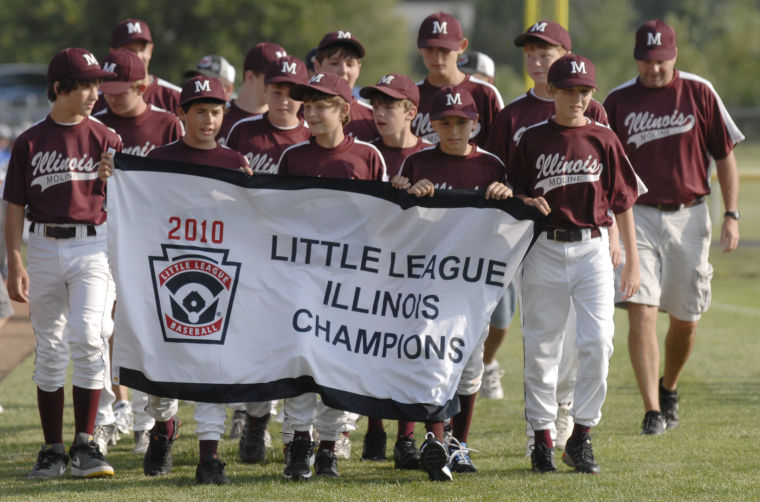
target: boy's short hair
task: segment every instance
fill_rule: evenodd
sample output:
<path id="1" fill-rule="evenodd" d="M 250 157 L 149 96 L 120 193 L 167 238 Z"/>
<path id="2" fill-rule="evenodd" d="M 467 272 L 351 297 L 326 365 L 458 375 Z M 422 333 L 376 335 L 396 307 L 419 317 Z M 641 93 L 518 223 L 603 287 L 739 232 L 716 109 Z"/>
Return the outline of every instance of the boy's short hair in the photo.
<path id="1" fill-rule="evenodd" d="M 396 103 L 400 103 L 406 113 L 417 107 L 413 102 L 406 98 L 398 99 L 379 92 L 375 92 L 370 96 L 370 101 L 373 106 L 382 105 L 391 105 Z"/>
<path id="2" fill-rule="evenodd" d="M 81 87 L 87 87 L 94 83 L 99 85 L 102 81 L 101 77 L 93 79 L 86 79 L 82 80 L 78 79 L 63 79 L 49 82 L 47 86 L 47 96 L 49 101 L 52 102 L 56 101 L 58 94 L 67 94 Z M 55 92 L 55 83 L 58 82 L 58 93 Z"/>
<path id="3" fill-rule="evenodd" d="M 418 32 L 417 47 L 421 48 L 440 47 L 451 50 L 458 50 L 464 38 L 463 32 L 459 22 L 456 18 L 449 14 L 440 11 L 426 17 L 421 24 Z"/>
<path id="4" fill-rule="evenodd" d="M 293 98 L 305 102 L 303 103 L 319 101 L 326 101 L 330 106 L 339 107 L 348 103 L 345 99 L 339 95 L 331 95 L 312 88 L 307 88 L 300 94 L 300 98 Z M 342 118 L 342 125 L 345 126 L 350 120 L 350 112 Z M 292 94 L 292 88 L 291 90 L 291 96 Z"/>
<path id="5" fill-rule="evenodd" d="M 537 38 L 533 38 L 526 41 L 522 46 L 523 49 L 530 49 L 547 50 L 552 48 L 556 48 L 560 54 L 560 56 L 567 54 L 568 52 L 564 47 L 560 45 L 556 45 Z"/>
<path id="6" fill-rule="evenodd" d="M 460 117 L 475 121 L 478 117 L 478 110 L 473 97 L 465 88 L 456 86 L 447 86 L 440 89 L 434 94 L 431 105 L 430 120 L 439 120 L 448 117 Z"/>
<path id="7" fill-rule="evenodd" d="M 370 99 L 379 94 L 385 95 L 396 100 L 407 99 L 415 106 L 419 105 L 420 96 L 418 87 L 410 78 L 402 74 L 392 73 L 383 76 L 374 86 L 369 86 L 365 87 L 360 90 L 360 96 L 366 99 Z"/>
<path id="8" fill-rule="evenodd" d="M 540 20 L 530 27 L 522 34 L 515 38 L 514 43 L 516 46 L 521 47 L 531 40 L 541 40 L 555 46 L 561 46 L 568 52 L 572 50 L 572 44 L 570 36 L 567 30 L 557 22 L 548 20 Z"/>
<path id="9" fill-rule="evenodd" d="M 364 47 L 357 38 L 353 36 L 351 32 L 342 30 L 337 30 L 324 35 L 317 47 L 317 51 L 314 58 L 319 62 L 341 52 L 344 57 L 348 57 L 360 60 L 365 56 L 366 52 Z"/>

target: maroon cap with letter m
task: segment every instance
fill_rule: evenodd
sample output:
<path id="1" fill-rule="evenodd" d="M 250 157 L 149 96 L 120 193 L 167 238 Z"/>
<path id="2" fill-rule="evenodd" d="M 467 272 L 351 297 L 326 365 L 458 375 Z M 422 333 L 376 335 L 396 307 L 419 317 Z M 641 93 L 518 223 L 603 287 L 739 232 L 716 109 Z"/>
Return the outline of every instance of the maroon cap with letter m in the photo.
<path id="1" fill-rule="evenodd" d="M 133 41 L 138 40 L 144 41 L 148 43 L 152 43 L 152 39 L 150 30 L 148 26 L 144 21 L 137 19 L 126 19 L 117 25 L 112 32 L 111 41 L 111 48 L 117 48 L 122 47 Z"/>
<path id="2" fill-rule="evenodd" d="M 101 91 L 108 94 L 118 94 L 126 91 L 132 87 L 135 82 L 143 80 L 146 76 L 145 65 L 136 53 L 125 49 L 120 49 L 109 54 L 104 60 L 103 65 L 103 69 L 115 73 L 115 78 L 106 80 L 100 86 Z"/>
<path id="3" fill-rule="evenodd" d="M 76 80 L 85 80 L 115 76 L 114 72 L 103 70 L 94 55 L 85 49 L 79 48 L 67 48 L 57 53 L 51 60 L 48 66 L 47 73 L 47 80 L 51 82 L 67 79 Z"/>
<path id="4" fill-rule="evenodd" d="M 430 15 L 424 19 L 419 29 L 417 43 L 418 48 L 440 47 L 451 50 L 455 50 L 459 49 L 464 38 L 463 32 L 459 21 L 451 15 L 440 11 Z"/>
<path id="5" fill-rule="evenodd" d="M 586 86 L 598 89 L 595 80 L 595 69 L 593 64 L 588 58 L 575 54 L 567 54 L 554 62 L 549 69 L 547 76 L 547 82 L 559 89 L 565 89 L 577 86 Z"/>
<path id="6" fill-rule="evenodd" d="M 287 56 L 287 52 L 284 48 L 277 44 L 269 42 L 262 42 L 257 44 L 247 52 L 244 62 L 244 71 L 250 70 L 258 74 L 266 73 L 270 63 L 280 58 Z"/>
<path id="7" fill-rule="evenodd" d="M 222 103 L 226 103 L 226 94 L 222 82 L 216 78 L 203 76 L 201 75 L 188 80 L 183 84 L 179 104 L 181 106 L 196 100 L 205 99 L 220 101 Z"/>
<path id="8" fill-rule="evenodd" d="M 634 56 L 636 60 L 645 61 L 663 61 L 670 60 L 676 57 L 677 52 L 676 47 L 676 35 L 674 29 L 658 19 L 647 22 L 638 29 L 636 33 L 636 43 L 634 51 Z"/>
<path id="9" fill-rule="evenodd" d="M 360 90 L 360 96 L 366 99 L 371 99 L 373 95 L 380 93 L 399 100 L 405 99 L 409 99 L 415 106 L 419 106 L 420 96 L 418 87 L 407 75 L 393 73 L 385 75 L 373 86 L 369 86 L 365 87 Z"/>
<path id="10" fill-rule="evenodd" d="M 308 80 L 308 74 L 305 63 L 301 60 L 293 56 L 286 56 L 270 63 L 265 76 L 265 84 L 283 83 L 300 84 L 305 84 Z"/>
<path id="11" fill-rule="evenodd" d="M 532 38 L 536 38 L 544 41 L 552 45 L 563 47 L 566 51 L 571 51 L 572 45 L 570 36 L 567 30 L 557 22 L 546 20 L 540 20 L 527 29 L 526 32 L 515 38 L 514 44 L 520 48 Z"/>
<path id="12" fill-rule="evenodd" d="M 438 90 L 434 95 L 432 100 L 430 120 L 438 120 L 447 117 L 460 117 L 475 121 L 478 117 L 478 109 L 472 96 L 464 87 L 451 86 L 447 86 Z"/>
<path id="13" fill-rule="evenodd" d="M 348 45 L 354 48 L 358 52 L 359 58 L 363 58 L 366 53 L 364 46 L 348 31 L 342 30 L 338 30 L 326 34 L 320 42 L 317 48 L 318 50 L 322 50 L 329 46 L 336 44 Z"/>
<path id="14" fill-rule="evenodd" d="M 328 95 L 335 96 L 339 96 L 345 100 L 349 105 L 352 101 L 352 94 L 351 89 L 346 81 L 337 74 L 329 73 L 317 73 L 311 77 L 308 83 L 295 85 L 291 88 L 290 93 L 291 97 L 299 101 L 303 101 L 303 95 L 309 88 Z"/>

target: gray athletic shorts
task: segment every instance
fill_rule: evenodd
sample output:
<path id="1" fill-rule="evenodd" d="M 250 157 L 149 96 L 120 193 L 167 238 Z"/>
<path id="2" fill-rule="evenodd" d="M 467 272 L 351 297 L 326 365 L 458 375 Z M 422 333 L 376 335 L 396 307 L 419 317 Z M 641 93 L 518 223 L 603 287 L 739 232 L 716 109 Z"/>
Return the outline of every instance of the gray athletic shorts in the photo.
<path id="1" fill-rule="evenodd" d="M 507 329 L 510 325 L 516 309 L 516 288 L 513 280 L 506 288 L 503 295 L 492 314 L 489 325 L 499 329 Z"/>
<path id="2" fill-rule="evenodd" d="M 639 291 L 627 302 L 655 306 L 682 321 L 697 321 L 708 308 L 711 300 L 711 281 L 713 269 L 708 260 L 712 234 L 712 228 L 707 204 L 703 203 L 676 211 L 661 211 L 656 208 L 639 205 L 633 207 L 640 264 L 641 284 Z M 616 303 L 621 301 L 619 282 L 622 265 L 616 270 Z"/>

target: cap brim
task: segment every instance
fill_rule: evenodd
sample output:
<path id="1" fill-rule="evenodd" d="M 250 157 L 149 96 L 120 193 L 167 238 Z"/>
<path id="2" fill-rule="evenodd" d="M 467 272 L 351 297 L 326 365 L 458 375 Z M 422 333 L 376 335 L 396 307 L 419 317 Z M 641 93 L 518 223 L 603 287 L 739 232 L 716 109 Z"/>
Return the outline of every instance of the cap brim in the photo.
<path id="1" fill-rule="evenodd" d="M 556 82 L 549 82 L 555 87 L 559 89 L 566 89 L 578 86 L 590 87 L 598 90 L 597 84 L 592 80 L 576 78 L 569 78 L 571 79 L 566 79 Z"/>
<path id="2" fill-rule="evenodd" d="M 180 102 L 178 106 L 182 106 L 191 102 L 201 100 L 212 101 L 216 101 L 222 104 L 226 104 L 226 100 L 217 97 L 209 96 L 193 96 Z"/>
<path id="3" fill-rule="evenodd" d="M 673 59 L 676 57 L 676 48 L 663 48 L 653 49 L 646 48 L 642 49 L 634 49 L 634 59 L 641 61 L 665 61 Z"/>
<path id="4" fill-rule="evenodd" d="M 86 71 L 67 77 L 68 78 L 76 80 L 85 80 L 101 78 L 112 78 L 116 77 L 116 73 L 106 71 L 101 69 L 94 69 Z"/>
<path id="5" fill-rule="evenodd" d="M 469 112 L 465 110 L 459 109 L 450 109 L 439 112 L 430 114 L 430 120 L 438 120 L 447 117 L 458 117 L 465 118 L 471 120 L 475 120 L 479 117 L 477 112 Z"/>
<path id="6" fill-rule="evenodd" d="M 100 91 L 107 94 L 119 94 L 124 92 L 134 86 L 134 82 L 117 81 L 104 81 L 100 86 Z"/>
<path id="7" fill-rule="evenodd" d="M 283 75 L 278 75 L 271 78 L 265 79 L 265 84 L 285 83 L 289 83 L 295 85 L 302 85 L 304 81 L 300 81 L 294 78 Z"/>
<path id="8" fill-rule="evenodd" d="M 329 88 L 312 84 L 296 84 L 291 88 L 290 92 L 290 96 L 294 99 L 299 101 L 303 101 L 303 95 L 310 89 L 320 92 L 327 95 L 334 96 L 340 96 L 350 104 L 350 99 L 338 92 Z"/>
<path id="9" fill-rule="evenodd" d="M 451 50 L 456 50 L 460 48 L 462 41 L 457 41 L 442 39 L 432 38 L 424 39 L 418 40 L 417 44 L 418 48 L 425 48 L 438 47 L 445 48 Z"/>
<path id="10" fill-rule="evenodd" d="M 321 50 L 327 47 L 338 44 L 343 45 L 348 45 L 356 49 L 358 53 L 360 58 L 364 58 L 366 51 L 362 44 L 354 40 L 348 39 L 340 39 L 334 40 L 324 44 L 320 44 L 316 49 Z"/>
<path id="11" fill-rule="evenodd" d="M 542 40 L 552 45 L 564 47 L 562 43 L 558 40 L 543 34 L 529 33 L 524 33 L 515 38 L 514 45 L 521 47 L 526 44 L 528 40 L 533 38 Z"/>
<path id="12" fill-rule="evenodd" d="M 413 99 L 396 90 L 387 87 L 375 86 L 368 86 L 362 88 L 359 93 L 361 97 L 367 99 L 371 99 L 373 95 L 379 93 L 385 95 L 394 99 L 407 99 L 411 100 Z"/>

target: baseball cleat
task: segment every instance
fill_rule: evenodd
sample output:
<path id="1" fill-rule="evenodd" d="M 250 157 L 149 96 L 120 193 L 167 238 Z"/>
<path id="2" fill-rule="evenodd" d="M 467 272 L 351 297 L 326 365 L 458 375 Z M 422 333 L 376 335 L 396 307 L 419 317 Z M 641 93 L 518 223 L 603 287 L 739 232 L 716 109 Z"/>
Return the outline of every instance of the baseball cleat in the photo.
<path id="1" fill-rule="evenodd" d="M 231 484 L 230 480 L 226 477 L 224 470 L 226 464 L 222 462 L 216 457 L 209 457 L 197 464 L 195 480 L 197 484 L 213 484 L 218 485 Z"/>
<path id="2" fill-rule="evenodd" d="M 386 460 L 387 435 L 385 431 L 378 431 L 376 432 L 369 432 L 364 436 L 362 453 L 361 460 L 382 461 Z"/>
<path id="3" fill-rule="evenodd" d="M 448 454 L 445 445 L 435 437 L 432 432 L 427 432 L 425 440 L 421 446 L 420 451 L 420 465 L 428 474 L 430 481 L 453 481 L 450 469 L 447 464 L 448 460 Z"/>
<path id="4" fill-rule="evenodd" d="M 555 449 L 563 449 L 572 432 L 574 424 L 572 416 L 570 414 L 570 409 L 572 405 L 568 403 L 558 405 L 557 417 L 555 422 L 556 432 L 556 438 L 554 442 Z"/>
<path id="5" fill-rule="evenodd" d="M 642 423 L 641 435 L 660 435 L 666 432 L 666 425 L 665 416 L 659 411 L 653 410 L 646 413 Z"/>
<path id="6" fill-rule="evenodd" d="M 159 433 L 156 426 L 150 431 L 149 442 L 143 461 L 144 474 L 149 476 L 165 475 L 171 473 L 172 463 L 172 446 L 175 440 L 178 436 L 178 431 L 182 423 L 174 416 L 174 432 L 171 437 L 163 434 Z"/>
<path id="7" fill-rule="evenodd" d="M 316 476 L 323 477 L 339 477 L 338 469 L 337 466 L 338 464 L 336 455 L 331 451 L 326 449 L 318 450 L 315 461 L 316 471 Z"/>
<path id="8" fill-rule="evenodd" d="M 494 362 L 492 365 L 487 366 L 483 374 L 481 387 L 479 393 L 480 397 L 484 399 L 499 400 L 504 399 L 504 391 L 501 383 L 501 379 L 504 375 L 504 371 L 500 369 L 498 362 Z"/>
<path id="9" fill-rule="evenodd" d="M 448 462 L 448 466 L 451 472 L 464 473 L 474 473 L 478 471 L 471 461 L 469 454 L 470 451 L 478 451 L 468 447 L 466 443 L 460 441 L 452 436 L 448 446 L 448 453 L 449 457 Z"/>
<path id="10" fill-rule="evenodd" d="M 420 454 L 414 438 L 409 436 L 403 436 L 396 441 L 393 452 L 394 462 L 394 468 L 406 470 L 415 470 L 420 468 Z"/>
<path id="11" fill-rule="evenodd" d="M 662 378 L 659 379 L 659 398 L 660 410 L 664 416 L 667 430 L 677 428 L 680 422 L 679 417 L 679 395 L 678 390 L 669 391 L 665 389 L 662 384 Z"/>
<path id="12" fill-rule="evenodd" d="M 531 456 L 532 471 L 539 473 L 557 472 L 558 470 L 554 462 L 555 452 L 554 448 L 550 448 L 543 443 L 540 443 L 532 449 Z"/>
<path id="13" fill-rule="evenodd" d="M 239 453 L 241 460 L 245 463 L 257 463 L 265 460 L 267 451 L 266 440 L 267 425 L 271 414 L 267 414 L 262 417 L 255 417 L 251 416 L 246 413 L 245 424 L 243 428 L 239 443 Z"/>
<path id="14" fill-rule="evenodd" d="M 310 460 L 313 456 L 313 450 L 314 446 L 310 437 L 295 436 L 288 446 L 287 463 L 282 475 L 287 479 L 298 480 L 309 480 L 312 475 L 310 467 Z"/>
<path id="15" fill-rule="evenodd" d="M 590 437 L 588 433 L 583 433 L 580 438 L 576 439 L 572 437 L 568 440 L 562 458 L 563 462 L 569 466 L 574 467 L 576 472 L 592 474 L 597 474 L 602 471 L 595 461 Z"/>

